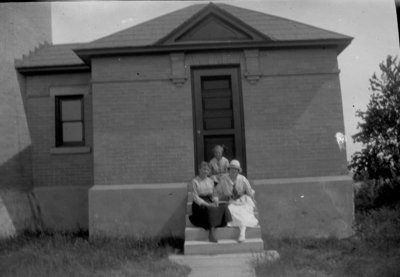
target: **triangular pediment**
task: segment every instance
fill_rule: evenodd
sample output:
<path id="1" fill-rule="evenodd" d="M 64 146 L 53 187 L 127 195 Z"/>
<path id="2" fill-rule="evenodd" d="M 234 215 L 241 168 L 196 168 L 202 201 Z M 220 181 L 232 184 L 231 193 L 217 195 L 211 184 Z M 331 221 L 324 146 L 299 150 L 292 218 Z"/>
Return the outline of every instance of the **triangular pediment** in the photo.
<path id="1" fill-rule="evenodd" d="M 228 42 L 240 42 L 263 41 L 270 41 L 271 39 L 246 24 L 237 18 L 217 7 L 216 5 L 211 4 L 174 30 L 169 34 L 158 42 L 157 44 L 170 44 L 199 43 Z"/>
<path id="2" fill-rule="evenodd" d="M 209 15 L 202 21 L 175 39 L 176 42 L 197 41 L 215 41 L 248 40 L 254 40 L 250 35 L 220 18 L 213 15 Z"/>

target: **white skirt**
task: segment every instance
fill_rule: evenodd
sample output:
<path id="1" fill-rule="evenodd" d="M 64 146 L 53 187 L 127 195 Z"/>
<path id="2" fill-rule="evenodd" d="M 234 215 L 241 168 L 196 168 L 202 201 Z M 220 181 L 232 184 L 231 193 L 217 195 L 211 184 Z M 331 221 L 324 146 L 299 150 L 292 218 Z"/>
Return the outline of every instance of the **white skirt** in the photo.
<path id="1" fill-rule="evenodd" d="M 247 195 L 243 195 L 238 199 L 228 205 L 228 210 L 229 208 L 232 218 L 232 222 L 228 223 L 228 226 L 235 227 L 243 226 L 250 227 L 258 227 L 258 219 L 256 218 L 254 213 L 255 209 L 255 204 L 251 197 Z"/>

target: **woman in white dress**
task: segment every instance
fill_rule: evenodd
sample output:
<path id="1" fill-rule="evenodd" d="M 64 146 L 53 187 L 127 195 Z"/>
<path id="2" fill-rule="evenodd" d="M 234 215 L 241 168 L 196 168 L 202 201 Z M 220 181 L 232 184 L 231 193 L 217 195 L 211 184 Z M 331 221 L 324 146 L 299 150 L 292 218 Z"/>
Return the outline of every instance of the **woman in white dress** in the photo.
<path id="1" fill-rule="evenodd" d="M 219 195 L 220 201 L 229 201 L 228 208 L 232 217 L 232 221 L 227 225 L 233 227 L 239 227 L 240 231 L 238 241 L 242 243 L 245 239 L 246 227 L 257 227 L 259 223 L 257 218 L 255 216 L 255 210 L 254 191 L 251 187 L 249 182 L 246 177 L 240 174 L 242 170 L 239 161 L 235 160 L 231 160 L 229 167 L 229 172 L 221 177 L 220 181 L 216 188 Z"/>

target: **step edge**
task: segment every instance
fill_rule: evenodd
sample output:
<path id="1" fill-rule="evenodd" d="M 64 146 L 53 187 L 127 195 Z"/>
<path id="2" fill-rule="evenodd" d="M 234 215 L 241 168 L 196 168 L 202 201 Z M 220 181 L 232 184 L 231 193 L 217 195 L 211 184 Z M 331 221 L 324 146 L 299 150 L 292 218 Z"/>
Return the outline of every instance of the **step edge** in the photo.
<path id="1" fill-rule="evenodd" d="M 185 231 L 186 229 L 191 231 L 194 230 L 201 230 L 208 231 L 201 227 L 195 227 L 187 226 L 186 228 L 185 226 Z M 229 229 L 234 230 L 238 228 L 239 227 L 217 227 L 216 230 L 227 229 Z M 245 229 L 250 230 L 260 230 L 261 228 L 261 226 L 256 226 L 258 227 L 248 227 Z"/>
<path id="2" fill-rule="evenodd" d="M 207 241 L 188 240 L 185 240 L 184 246 L 185 245 L 220 245 L 234 243 L 234 244 L 238 244 L 238 241 L 233 239 L 222 239 L 217 241 L 219 242 L 217 243 L 215 243 Z M 261 238 L 248 238 L 250 239 L 246 239 L 242 244 L 249 243 L 264 243 L 263 239 Z"/>

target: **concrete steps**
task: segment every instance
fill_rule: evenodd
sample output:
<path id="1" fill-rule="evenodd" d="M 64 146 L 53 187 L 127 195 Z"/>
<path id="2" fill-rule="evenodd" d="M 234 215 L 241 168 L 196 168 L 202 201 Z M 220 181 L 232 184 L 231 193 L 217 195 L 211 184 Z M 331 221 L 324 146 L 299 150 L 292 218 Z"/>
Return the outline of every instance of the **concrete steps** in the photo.
<path id="1" fill-rule="evenodd" d="M 208 234 L 210 233 L 202 228 L 194 227 L 185 227 L 185 241 L 208 241 Z M 223 228 L 216 228 L 215 235 L 216 239 L 219 240 L 227 239 L 232 240 L 236 240 L 239 235 L 239 229 L 232 227 L 225 227 Z M 255 228 L 247 228 L 246 233 L 246 238 L 250 239 L 254 238 L 261 238 L 261 227 Z"/>
<path id="2" fill-rule="evenodd" d="M 208 231 L 193 225 L 189 219 L 189 215 L 191 215 L 192 199 L 190 191 L 188 194 L 188 201 L 186 209 L 186 219 L 185 236 L 184 251 L 185 255 L 213 255 L 222 254 L 245 253 L 260 253 L 264 251 L 264 244 L 261 235 L 261 227 L 251 228 L 247 228 L 246 233 L 246 239 L 243 243 L 238 243 L 237 239 L 239 235 L 239 229 L 236 227 L 230 227 L 216 228 L 215 236 L 218 241 L 218 243 L 209 242 L 208 237 Z"/>
<path id="3" fill-rule="evenodd" d="M 227 239 L 219 240 L 218 243 L 213 243 L 208 241 L 189 241 L 185 240 L 184 247 L 184 251 L 185 255 L 196 255 L 200 254 L 207 255 L 223 254 L 238 253 L 258 253 L 263 252 L 263 240 L 260 238 L 255 238 L 251 239 L 246 239 L 246 241 L 242 243 L 238 243 L 237 240 L 231 240 Z"/>

